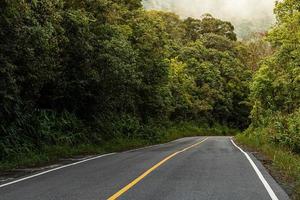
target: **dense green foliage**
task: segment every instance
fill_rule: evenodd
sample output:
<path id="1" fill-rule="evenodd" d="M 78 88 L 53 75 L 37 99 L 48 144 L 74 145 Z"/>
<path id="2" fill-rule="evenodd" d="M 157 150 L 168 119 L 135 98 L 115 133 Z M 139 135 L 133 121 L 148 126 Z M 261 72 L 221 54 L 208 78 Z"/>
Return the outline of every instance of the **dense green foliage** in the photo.
<path id="1" fill-rule="evenodd" d="M 264 39 L 257 37 L 252 38 L 240 46 L 239 50 L 244 61 L 255 73 L 250 85 L 250 95 L 249 99 L 252 105 L 251 118 L 252 122 L 250 126 L 244 133 L 237 136 L 237 141 L 263 153 L 268 159 L 272 160 L 271 164 L 268 168 L 274 170 L 275 174 L 279 174 L 283 177 L 283 181 L 292 188 L 291 198 L 296 200 L 300 199 L 300 159 L 299 155 L 300 151 L 300 22 L 300 2 L 297 0 L 284 0 L 276 3 L 275 13 L 277 17 L 277 22 L 273 28 L 269 31 Z"/>
<path id="2" fill-rule="evenodd" d="M 34 151 L 44 151 L 45 146 L 76 146 L 84 144 L 100 145 L 106 141 L 118 138 L 142 138 L 153 142 L 161 137 L 156 130 L 158 122 L 173 121 L 194 121 L 211 126 L 221 124 L 231 127 L 244 128 L 248 123 L 249 108 L 247 104 L 248 92 L 248 83 L 251 77 L 251 72 L 242 62 L 244 57 L 239 53 L 240 43 L 236 41 L 235 29 L 230 23 L 219 20 L 207 15 L 200 19 L 180 19 L 176 14 L 153 11 L 146 11 L 142 8 L 140 0 L 93 0 L 89 1 L 69 0 L 36 0 L 32 1 L 26 0 L 15 1 L 3 0 L 0 4 L 0 128 L 0 160 L 5 160 Z"/>
<path id="3" fill-rule="evenodd" d="M 255 62 L 258 70 L 255 74 L 250 86 L 251 93 L 250 97 L 253 107 L 251 114 L 252 123 L 245 133 L 237 137 L 238 141 L 264 153 L 273 161 L 271 165 L 275 168 L 276 173 L 280 172 L 283 177 L 287 177 L 286 179 L 293 188 L 292 199 L 300 199 L 300 160 L 299 156 L 300 150 L 300 22 L 300 2 L 296 0 L 286 0 L 276 3 L 275 13 L 277 17 L 277 23 L 268 33 L 266 39 L 272 47 L 271 55 L 263 59 L 259 62 Z M 256 48 L 262 45 L 250 45 L 253 46 L 248 51 L 253 47 Z M 256 54 L 247 54 L 250 56 Z M 264 57 L 256 56 L 262 58 Z"/>
<path id="4" fill-rule="evenodd" d="M 277 4 L 275 11 L 278 21 L 275 27 L 268 34 L 267 39 L 273 46 L 276 50 L 273 55 L 262 61 L 259 69 L 255 76 L 251 85 L 251 97 L 253 104 L 253 109 L 251 114 L 252 118 L 252 124 L 249 132 L 255 132 L 252 134 L 257 134 L 264 135 L 270 142 L 282 145 L 289 148 L 293 151 L 299 153 L 300 151 L 300 64 L 300 26 L 299 22 L 300 18 L 300 3 L 295 0 L 286 0 Z"/>

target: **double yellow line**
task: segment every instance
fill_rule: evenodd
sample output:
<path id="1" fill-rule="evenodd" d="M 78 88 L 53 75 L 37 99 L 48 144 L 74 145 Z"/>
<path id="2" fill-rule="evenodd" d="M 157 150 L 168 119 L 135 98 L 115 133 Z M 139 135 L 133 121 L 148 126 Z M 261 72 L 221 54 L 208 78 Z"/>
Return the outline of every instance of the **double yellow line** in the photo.
<path id="1" fill-rule="evenodd" d="M 163 164 L 169 160 L 174 157 L 178 154 L 182 153 L 194 147 L 199 145 L 208 139 L 209 138 L 205 138 L 205 139 L 179 151 L 176 152 L 165 158 L 161 161 L 152 167 L 137 178 L 135 179 L 130 183 L 113 195 L 109 198 L 107 199 L 110 200 L 115 200 L 118 198 L 139 182 L 156 169 Z"/>

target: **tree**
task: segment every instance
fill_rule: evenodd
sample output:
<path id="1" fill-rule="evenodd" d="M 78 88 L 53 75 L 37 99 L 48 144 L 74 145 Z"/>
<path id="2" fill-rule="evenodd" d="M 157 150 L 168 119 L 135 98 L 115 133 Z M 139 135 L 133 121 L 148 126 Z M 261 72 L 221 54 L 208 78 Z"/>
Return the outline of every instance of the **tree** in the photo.
<path id="1" fill-rule="evenodd" d="M 194 41 L 198 39 L 203 35 L 211 33 L 218 35 L 223 36 L 231 40 L 236 41 L 237 39 L 236 35 L 234 32 L 234 27 L 230 22 L 226 22 L 219 19 L 214 18 L 209 14 L 204 14 L 201 20 L 199 19 L 187 18 L 184 22 L 187 31 L 186 38 L 187 40 L 191 40 Z"/>
<path id="2" fill-rule="evenodd" d="M 276 6 L 275 13 L 277 17 L 277 24 L 269 33 L 267 37 L 268 41 L 272 44 L 275 49 L 275 51 L 273 55 L 263 60 L 258 71 L 255 75 L 251 87 L 251 97 L 253 105 L 254 105 L 251 113 L 252 117 L 252 127 L 257 128 L 263 128 L 268 133 L 267 138 L 273 142 L 286 146 L 292 149 L 293 151 L 298 152 L 300 148 L 298 127 L 300 127 L 299 120 L 300 92 L 300 58 L 299 60 L 300 50 L 300 28 L 299 24 L 300 16 L 300 4 L 298 1 L 290 0 L 285 0 L 287 1 L 278 2 Z"/>

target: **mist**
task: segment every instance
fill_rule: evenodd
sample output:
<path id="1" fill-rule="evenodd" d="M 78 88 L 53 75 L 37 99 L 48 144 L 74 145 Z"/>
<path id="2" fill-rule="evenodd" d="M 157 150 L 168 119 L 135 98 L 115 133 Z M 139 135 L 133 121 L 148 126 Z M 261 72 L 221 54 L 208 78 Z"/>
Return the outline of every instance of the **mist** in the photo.
<path id="1" fill-rule="evenodd" d="M 275 4 L 275 0 L 144 0 L 143 4 L 146 9 L 150 9 L 167 11 L 176 13 L 182 17 L 189 17 L 200 18 L 203 14 L 208 13 L 212 14 L 215 17 L 228 21 L 232 22 L 235 26 L 237 34 L 241 37 L 245 37 L 253 32 L 263 32 L 270 28 L 275 21 L 273 11 Z"/>

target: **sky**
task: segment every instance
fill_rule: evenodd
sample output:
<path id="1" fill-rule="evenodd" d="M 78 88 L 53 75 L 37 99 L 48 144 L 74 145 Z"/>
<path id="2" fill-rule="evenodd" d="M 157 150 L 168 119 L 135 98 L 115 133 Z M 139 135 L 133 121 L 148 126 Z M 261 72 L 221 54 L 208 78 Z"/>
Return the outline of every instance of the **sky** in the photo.
<path id="1" fill-rule="evenodd" d="M 208 13 L 212 14 L 215 17 L 225 20 L 230 21 L 234 24 L 236 28 L 236 32 L 240 35 L 242 35 L 246 32 L 261 32 L 266 30 L 272 26 L 275 22 L 275 18 L 273 14 L 273 9 L 275 5 L 275 0 L 144 0 L 143 2 L 145 9 L 151 9 L 169 11 L 174 12 L 183 17 L 191 17 L 198 18 L 202 16 L 203 14 Z"/>

